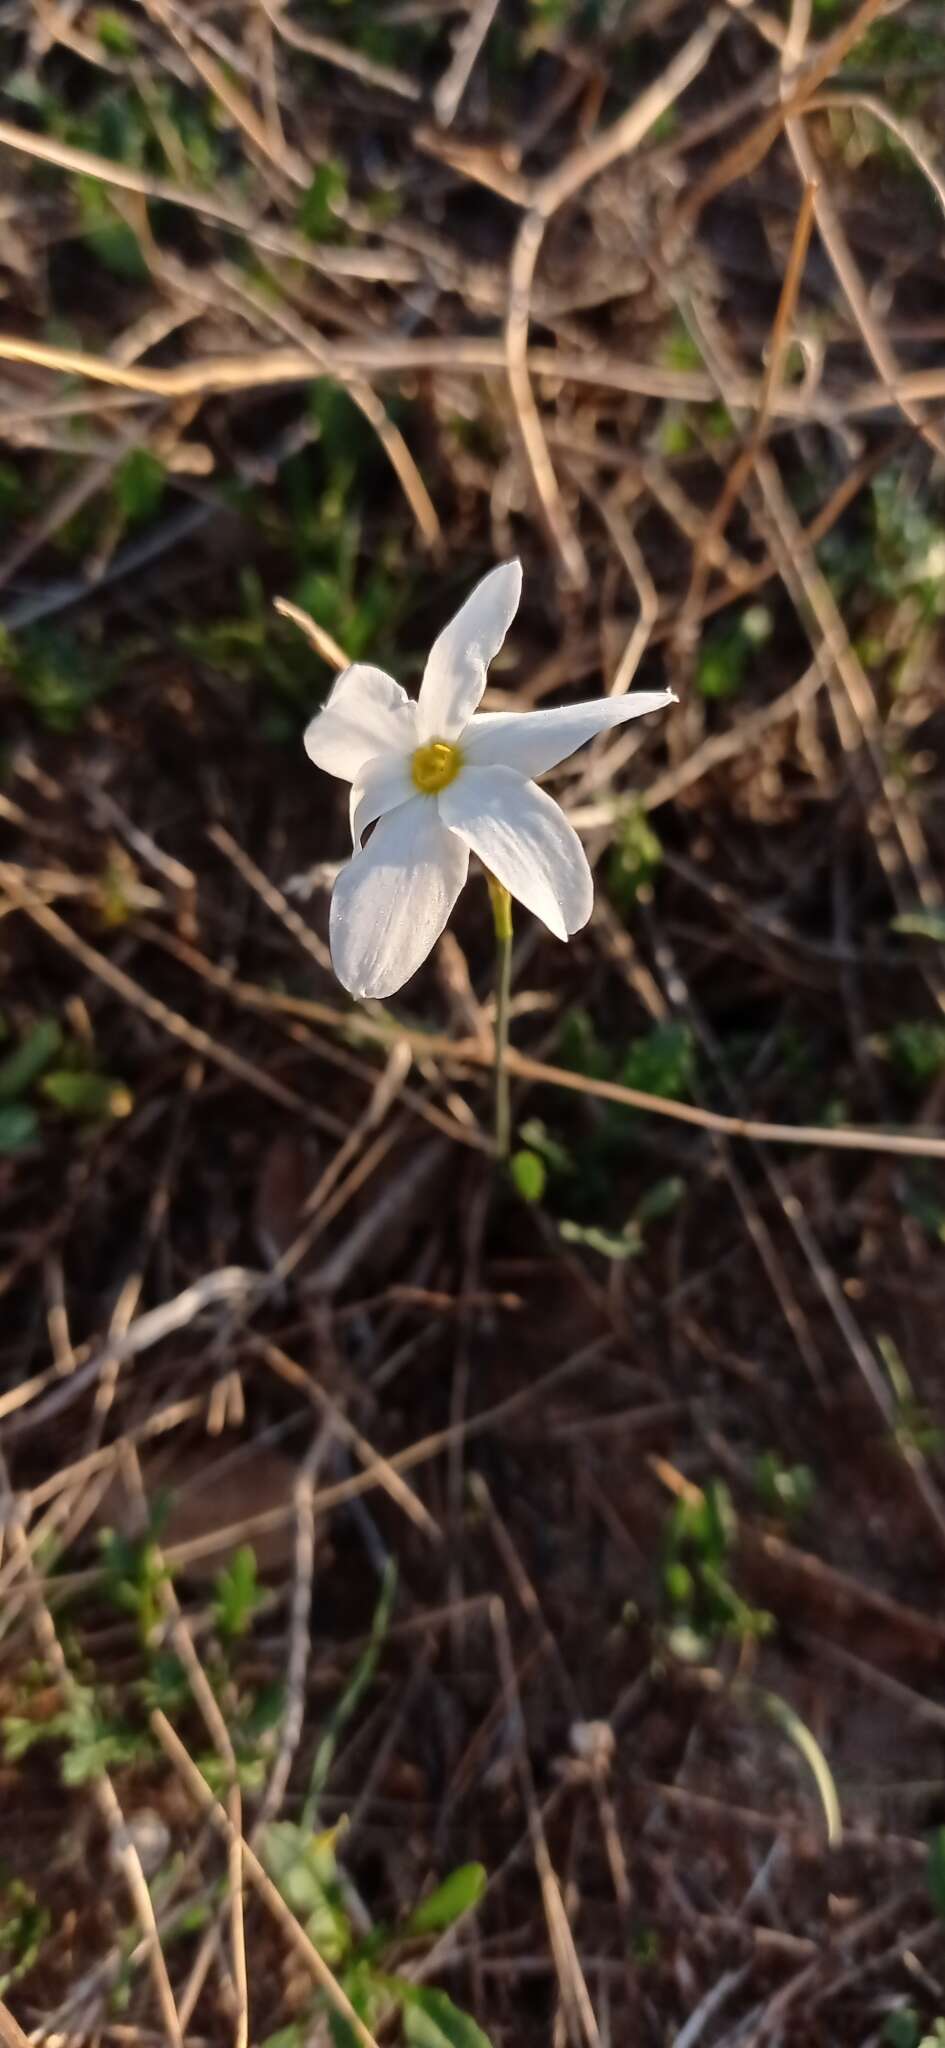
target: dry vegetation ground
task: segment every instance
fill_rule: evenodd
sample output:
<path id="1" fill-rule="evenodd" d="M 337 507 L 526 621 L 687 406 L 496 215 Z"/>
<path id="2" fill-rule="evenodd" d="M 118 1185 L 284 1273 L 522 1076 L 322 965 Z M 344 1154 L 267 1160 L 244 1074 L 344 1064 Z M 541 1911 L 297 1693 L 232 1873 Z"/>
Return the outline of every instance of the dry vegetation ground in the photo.
<path id="1" fill-rule="evenodd" d="M 325 2040 L 329 1964 L 362 2012 L 333 2036 L 470 2048 L 473 2016 L 495 2047 L 916 2042 L 945 2010 L 945 1651 L 942 1405 L 945 1035 L 942 755 L 945 44 L 939 0 L 726 0 L 324 0 L 3 1 L 0 11 L 0 372 L 5 1034 L 0 1067 L 2 1555 L 0 1985 L 22 2028 L 69 2044 Z M 578 756 L 555 780 L 598 869 L 595 919 L 567 951 L 522 918 L 516 953 L 514 1186 L 489 1163 L 490 946 L 486 891 L 471 886 L 432 962 L 386 1013 L 347 1006 L 326 960 L 327 888 L 347 836 L 341 793 L 307 766 L 298 740 L 341 648 L 417 680 L 425 647 L 475 576 L 512 551 L 523 555 L 526 599 L 486 702 L 523 705 L 671 682 L 681 707 Z M 473 1860 L 487 1875 L 470 1874 L 414 1929 L 417 1902 Z M 323 655 L 272 604 L 281 595 L 313 615 Z M 383 1970 L 452 1998 L 418 2005 L 375 1978 Z M 827 1841 L 833 1785 L 843 1838 Z"/>

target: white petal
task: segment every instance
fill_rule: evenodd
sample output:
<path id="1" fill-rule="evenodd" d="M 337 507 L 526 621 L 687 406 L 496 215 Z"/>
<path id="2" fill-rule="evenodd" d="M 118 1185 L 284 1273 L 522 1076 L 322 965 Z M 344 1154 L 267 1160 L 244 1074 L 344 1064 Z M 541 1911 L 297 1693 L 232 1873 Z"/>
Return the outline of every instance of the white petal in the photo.
<path id="1" fill-rule="evenodd" d="M 407 754 L 416 746 L 416 706 L 399 684 L 378 668 L 357 663 L 340 674 L 323 709 L 309 723 L 304 738 L 305 750 L 316 766 L 345 780 L 354 781 L 365 763 L 382 753 Z"/>
<path id="2" fill-rule="evenodd" d="M 356 850 L 360 849 L 364 832 L 370 824 L 417 794 L 410 770 L 410 757 L 382 754 L 365 763 L 350 791 L 350 820 L 353 844 Z"/>
<path id="3" fill-rule="evenodd" d="M 331 902 L 330 937 L 333 965 L 340 982 L 356 997 L 387 997 L 399 989 L 419 968 L 441 933 L 467 876 L 468 848 L 441 823 L 436 799 L 419 795 L 381 818 L 369 842 L 338 875 Z"/>
<path id="4" fill-rule="evenodd" d="M 520 602 L 522 578 L 521 565 L 516 559 L 494 569 L 478 585 L 434 643 L 428 659 L 420 691 L 418 708 L 421 739 L 456 740 L 476 709 L 485 688 L 487 667 L 502 645 Z"/>
<path id="5" fill-rule="evenodd" d="M 438 799 L 443 822 L 465 841 L 510 893 L 541 919 L 562 940 L 586 924 L 593 904 L 593 882 L 585 853 L 578 836 L 552 798 L 508 767 L 465 767 Z"/>
<path id="6" fill-rule="evenodd" d="M 601 732 L 676 701 L 673 691 L 640 692 L 555 708 L 521 713 L 485 713 L 475 716 L 463 737 L 463 755 L 471 766 L 501 765 L 512 767 L 528 779 L 541 776 Z"/>

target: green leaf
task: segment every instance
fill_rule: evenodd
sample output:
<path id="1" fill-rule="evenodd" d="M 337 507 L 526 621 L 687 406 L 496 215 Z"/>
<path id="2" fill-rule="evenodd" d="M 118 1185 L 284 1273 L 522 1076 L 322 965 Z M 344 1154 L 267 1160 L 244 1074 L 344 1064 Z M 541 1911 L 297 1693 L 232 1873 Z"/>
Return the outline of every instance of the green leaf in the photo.
<path id="1" fill-rule="evenodd" d="M 945 1827 L 939 1826 L 929 1839 L 929 1853 L 926 1877 L 929 1893 L 936 1911 L 945 1920 Z"/>
<path id="2" fill-rule="evenodd" d="M 335 1969 L 349 1953 L 353 1931 L 343 1905 L 335 1855 L 336 1829 L 314 1834 L 292 1821 L 271 1822 L 262 1833 L 261 1853 L 267 1872 L 329 1966 Z"/>
<path id="3" fill-rule="evenodd" d="M 806 1465 L 786 1465 L 777 1451 L 769 1450 L 759 1455 L 755 1465 L 755 1482 L 762 1504 L 769 1513 L 790 1517 L 800 1515 L 809 1506 L 814 1494 L 816 1482 L 812 1470 Z"/>
<path id="4" fill-rule="evenodd" d="M 334 2048 L 360 2048 L 359 2038 L 350 2022 L 344 2015 L 333 2008 L 328 2015 L 329 2029 Z"/>
<path id="5" fill-rule="evenodd" d="M 894 1026 L 888 1037 L 887 1048 L 890 1059 L 899 1077 L 912 1088 L 921 1089 L 931 1084 L 945 1068 L 945 1026 L 935 1019 L 902 1020 Z"/>
<path id="6" fill-rule="evenodd" d="M 559 1223 L 559 1231 L 563 1241 L 586 1247 L 613 1261 L 624 1261 L 631 1257 L 639 1255 L 643 1248 L 641 1235 L 635 1223 L 629 1223 L 622 1232 L 612 1232 L 596 1226 L 584 1226 L 573 1220 L 565 1219 Z"/>
<path id="7" fill-rule="evenodd" d="M 39 1122 L 35 1111 L 28 1104 L 9 1104 L 0 1107 L 0 1155 L 14 1156 L 33 1142 L 39 1132 Z"/>
<path id="8" fill-rule="evenodd" d="M 90 175 L 82 174 L 75 180 L 83 239 L 105 269 L 123 280 L 137 283 L 146 281 L 149 274 L 147 264 L 136 236 L 130 226 L 123 220 L 99 181 Z"/>
<path id="9" fill-rule="evenodd" d="M 104 50 L 110 54 L 121 57 L 134 55 L 137 48 L 137 39 L 131 27 L 119 12 L 109 9 L 98 9 L 93 18 L 94 29 Z"/>
<path id="10" fill-rule="evenodd" d="M 482 1864 L 474 1862 L 457 1867 L 410 1915 L 403 1932 L 412 1936 L 442 1931 L 448 1928 L 462 1915 L 478 1903 L 487 1884 L 487 1872 Z"/>
<path id="11" fill-rule="evenodd" d="M 37 1022 L 19 1044 L 0 1064 L 0 1102 L 16 1101 L 25 1094 L 59 1050 L 62 1042 L 59 1024 L 52 1018 L 44 1018 Z"/>
<path id="12" fill-rule="evenodd" d="M 426 1987 L 410 1987 L 409 1991 L 401 1984 L 405 2040 L 411 2048 L 491 2048 L 488 2038 L 473 2019 L 454 2005 L 446 1993 Z"/>
<path id="13" fill-rule="evenodd" d="M 33 1967 L 51 1924 L 49 1912 L 41 1906 L 34 1892 L 19 1879 L 10 1880 L 5 1870 L 0 1869 L 0 1900 L 3 1906 L 0 1921 L 0 1963 L 7 1965 L 0 1970 L 0 1997 L 5 1997 L 9 1988 Z"/>
<path id="14" fill-rule="evenodd" d="M 100 1120 L 123 1117 L 133 1108 L 133 1098 L 125 1085 L 113 1078 L 88 1071 L 59 1070 L 45 1076 L 40 1084 L 43 1094 L 67 1115 L 81 1119 Z"/>
<path id="15" fill-rule="evenodd" d="M 519 1127 L 519 1135 L 529 1149 L 539 1154 L 549 1171 L 553 1173 L 566 1175 L 574 1172 L 574 1161 L 568 1148 L 555 1137 L 540 1118 L 532 1117 Z"/>
<path id="16" fill-rule="evenodd" d="M 302 233 L 315 242 L 338 239 L 341 224 L 335 212 L 333 202 L 347 193 L 346 175 L 343 165 L 330 158 L 316 168 L 310 185 L 299 206 L 298 223 Z"/>
<path id="17" fill-rule="evenodd" d="M 221 1634 L 228 1639 L 235 1639 L 246 1634 L 263 1597 L 258 1586 L 256 1555 L 250 1544 L 238 1548 L 229 1566 L 220 1571 L 215 1582 L 214 1613 L 216 1624 Z"/>
<path id="18" fill-rule="evenodd" d="M 881 2032 L 881 2039 L 888 2048 L 920 2048 L 922 2026 L 917 2013 L 911 2008 L 904 2007 L 886 2015 Z"/>
<path id="19" fill-rule="evenodd" d="M 696 1056 L 694 1033 L 686 1022 L 671 1022 L 657 1026 L 632 1042 L 619 1073 L 621 1084 L 666 1099 L 682 1100 L 690 1098 L 695 1084 Z"/>
<path id="20" fill-rule="evenodd" d="M 765 1691 L 758 1694 L 765 1711 L 794 1745 L 807 1764 L 813 1776 L 824 1812 L 828 1843 L 834 1847 L 842 1841 L 842 1816 L 834 1779 L 822 1750 L 809 1728 L 780 1695 Z M 945 1839 L 945 1830 L 938 1833 Z"/>
<path id="21" fill-rule="evenodd" d="M 892 922 L 891 929 L 898 933 L 924 938 L 945 945 L 945 914 L 934 911 L 917 911 L 895 918 Z"/>
<path id="22" fill-rule="evenodd" d="M 114 481 L 114 495 L 119 511 L 130 525 L 142 524 L 156 511 L 164 491 L 165 469 L 161 462 L 146 447 L 131 451 L 117 470 Z"/>
<path id="23" fill-rule="evenodd" d="M 313 1826 L 320 1796 L 328 1777 L 340 1736 L 372 1681 L 390 1622 L 397 1585 L 397 1566 L 391 1557 L 385 1565 L 379 1597 L 372 1620 L 370 1637 L 329 1719 L 326 1729 L 317 1746 L 302 1815 L 303 1824 L 309 1828 Z"/>
<path id="24" fill-rule="evenodd" d="M 558 1057 L 563 1066 L 593 1078 L 607 1078 L 611 1069 L 611 1062 L 607 1051 L 601 1044 L 594 1024 L 588 1012 L 578 1006 L 566 1013 L 560 1024 L 558 1042 Z"/>
<path id="25" fill-rule="evenodd" d="M 510 1171 L 513 1182 L 519 1194 L 526 1202 L 534 1203 L 540 1202 L 545 1191 L 547 1176 L 545 1163 L 535 1151 L 524 1149 L 513 1153 L 510 1162 Z"/>
<path id="26" fill-rule="evenodd" d="M 660 866 L 663 857 L 661 844 L 642 806 L 637 803 L 618 824 L 608 866 L 608 890 L 619 909 L 627 911 L 632 908 L 641 890 L 650 882 Z"/>
<path id="27" fill-rule="evenodd" d="M 681 1176 L 668 1176 L 653 1185 L 638 1202 L 634 1214 L 634 1220 L 643 1230 L 650 1223 L 662 1220 L 673 1213 L 683 1199 L 685 1192 L 685 1183 Z"/>

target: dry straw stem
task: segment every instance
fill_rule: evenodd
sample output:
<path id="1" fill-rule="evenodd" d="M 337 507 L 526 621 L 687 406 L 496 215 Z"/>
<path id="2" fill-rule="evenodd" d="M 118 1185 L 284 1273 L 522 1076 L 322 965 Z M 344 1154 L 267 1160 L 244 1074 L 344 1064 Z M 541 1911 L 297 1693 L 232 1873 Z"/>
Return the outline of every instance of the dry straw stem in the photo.
<path id="1" fill-rule="evenodd" d="M 280 1105 L 314 1121 L 318 1115 L 298 1095 L 272 1078 L 268 1073 L 216 1041 L 145 990 L 113 962 L 81 939 L 62 918 L 33 892 L 19 870 L 8 863 L 0 862 L 0 886 L 14 904 L 92 973 L 137 1010 L 193 1050 Z"/>
<path id="2" fill-rule="evenodd" d="M 727 1115 L 563 1069 L 509 1049 L 508 1071 L 524 1080 L 578 1092 L 726 1136 L 760 1142 L 911 1157 L 945 1159 L 945 1134 L 929 1131 L 896 1132 L 849 1127 L 793 1126 Z M 59 915 L 42 902 L 9 864 L 0 862 L 0 883 L 13 902 L 118 994 L 169 1032 L 244 1082 L 314 1120 L 320 1114 L 254 1064 L 216 1042 L 151 995 L 101 953 L 84 942 Z M 307 1019 L 386 1044 L 400 1036 L 416 1053 L 461 1067 L 492 1066 L 492 1051 L 475 1040 L 455 1040 L 410 1029 L 369 1016 L 349 1016 L 330 1005 L 274 993 L 221 973 L 214 981 L 236 1002 L 260 1011 Z"/>
<path id="3" fill-rule="evenodd" d="M 412 256 L 386 251 L 381 254 L 328 244 L 314 244 L 303 235 L 268 225 L 249 210 L 217 197 L 214 193 L 180 186 L 84 149 L 0 120 L 0 144 L 68 171 L 96 178 L 102 183 L 152 201 L 175 204 L 247 236 L 256 245 L 332 276 L 405 284 L 417 280 L 417 263 Z"/>
<path id="4" fill-rule="evenodd" d="M 729 518 L 756 463 L 779 384 L 813 224 L 817 186 L 811 174 L 805 186 L 793 236 L 792 245 L 768 346 L 768 357 L 760 404 L 747 440 L 731 468 L 712 513 L 701 528 L 694 547 L 690 583 L 681 609 L 677 631 L 680 645 L 684 650 L 688 637 L 695 637 L 696 623 L 702 614 L 711 565 L 711 542 L 724 535 Z"/>
<path id="5" fill-rule="evenodd" d="M 0 360 L 15 361 L 146 395 L 173 399 L 307 383 L 317 374 L 310 355 L 296 347 L 206 357 L 168 368 L 155 365 L 126 366 L 114 359 L 0 332 Z M 589 347 L 582 352 L 539 346 L 527 350 L 527 368 L 532 375 L 659 399 L 709 405 L 718 402 L 718 385 L 707 372 L 668 369 Z M 508 368 L 507 348 L 501 340 L 460 335 L 415 339 L 346 340 L 325 373 L 345 386 L 353 379 L 440 369 L 486 375 Z M 894 403 L 945 397 L 945 369 L 932 367 L 904 373 L 893 386 L 867 378 L 836 394 L 783 387 L 772 406 L 772 417 L 785 422 L 834 424 L 887 412 Z M 728 385 L 728 399 L 735 408 L 754 408 L 762 401 L 763 381 L 738 374 Z M 70 412 L 78 410 L 81 400 L 70 399 Z"/>
<path id="6" fill-rule="evenodd" d="M 633 150 L 703 68 L 728 18 L 714 9 L 660 76 L 604 134 L 576 150 L 536 185 L 513 250 L 509 272 L 509 297 L 505 336 L 508 380 L 525 449 L 549 532 L 569 581 L 581 588 L 587 581 L 587 569 L 580 543 L 562 502 L 550 453 L 533 393 L 528 361 L 528 340 L 533 280 L 546 230 L 556 211 L 613 162 Z"/>
<path id="7" fill-rule="evenodd" d="M 524 1719 L 504 1603 L 496 1596 L 490 1603 L 490 1613 L 506 1710 L 511 1716 L 519 1780 L 527 1817 L 532 1854 L 539 1883 L 569 2040 L 584 2038 L 588 2048 L 601 2048 L 601 2035 L 581 1966 L 557 1874 L 553 1866 L 524 1735 Z"/>
<path id="8" fill-rule="evenodd" d="M 240 1845 L 245 1875 L 332 2007 L 347 2023 L 361 2048 L 378 2048 L 375 2038 L 366 2028 L 329 1967 L 285 1902 L 249 1844 L 243 1839 Z M 150 1725 L 158 1741 L 197 1805 L 229 1848 L 235 1831 L 229 1818 L 164 1714 L 157 1709 L 150 1715 Z"/>
<path id="9" fill-rule="evenodd" d="M 0 2048 L 33 2048 L 31 2043 L 6 2005 L 0 2000 Z"/>
<path id="10" fill-rule="evenodd" d="M 749 174 L 764 158 L 791 116 L 802 111 L 813 95 L 855 46 L 873 20 L 888 9 L 888 0 L 864 0 L 849 21 L 824 43 L 810 65 L 798 78 L 780 105 L 726 152 L 682 203 L 679 210 L 680 221 L 688 227 L 695 223 L 707 202 L 734 181 Z"/>
<path id="11" fill-rule="evenodd" d="M 153 1904 L 138 1852 L 127 1831 L 121 1807 L 109 1774 L 103 1770 L 92 1782 L 93 1793 L 110 1840 L 113 1856 L 123 1876 L 141 1932 L 168 2048 L 184 2048 L 183 2034 L 160 1940 Z M 31 1557 L 19 1507 L 15 1504 L 4 1458 L 0 1455 L 0 1529 L 5 1528 L 13 1553 L 22 1559 L 36 1643 L 65 1700 L 75 1696 L 75 1681 L 62 1648 Z"/>

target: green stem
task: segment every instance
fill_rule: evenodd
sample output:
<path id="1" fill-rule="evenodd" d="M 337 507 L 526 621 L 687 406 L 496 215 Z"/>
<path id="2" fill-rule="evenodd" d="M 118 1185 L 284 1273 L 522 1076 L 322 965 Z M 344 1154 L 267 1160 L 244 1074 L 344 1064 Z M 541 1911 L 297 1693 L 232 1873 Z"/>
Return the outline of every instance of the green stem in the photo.
<path id="1" fill-rule="evenodd" d="M 509 1157 L 511 1128 L 510 1115 L 509 1082 L 506 1060 L 508 1045 L 509 1009 L 511 982 L 513 928 L 510 893 L 488 872 L 487 877 L 492 908 L 496 942 L 496 1004 L 494 1034 L 495 1044 L 495 1144 L 498 1158 L 503 1162 Z"/>

